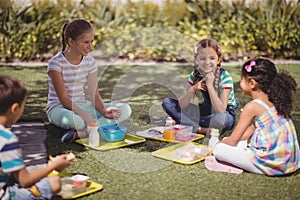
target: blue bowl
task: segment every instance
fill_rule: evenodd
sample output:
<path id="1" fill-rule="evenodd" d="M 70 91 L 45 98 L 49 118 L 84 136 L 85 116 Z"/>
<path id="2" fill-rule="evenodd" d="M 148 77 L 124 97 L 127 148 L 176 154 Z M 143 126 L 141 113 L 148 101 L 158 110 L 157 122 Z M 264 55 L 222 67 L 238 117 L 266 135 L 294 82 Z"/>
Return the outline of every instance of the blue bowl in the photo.
<path id="1" fill-rule="evenodd" d="M 99 126 L 98 130 L 99 130 L 100 135 L 100 139 L 109 142 L 114 142 L 124 140 L 127 130 L 127 128 L 126 127 L 115 124 L 111 125 Z"/>

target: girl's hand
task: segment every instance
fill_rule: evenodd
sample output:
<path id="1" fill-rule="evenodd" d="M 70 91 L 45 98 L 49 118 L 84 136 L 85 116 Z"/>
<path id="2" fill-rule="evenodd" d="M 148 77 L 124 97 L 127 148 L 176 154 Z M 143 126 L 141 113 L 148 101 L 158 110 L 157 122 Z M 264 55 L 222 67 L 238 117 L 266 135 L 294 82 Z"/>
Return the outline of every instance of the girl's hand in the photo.
<path id="1" fill-rule="evenodd" d="M 110 107 L 105 109 L 104 108 L 104 113 L 103 113 L 105 117 L 113 119 L 118 119 L 121 115 L 121 110 L 118 108 L 114 107 Z"/>
<path id="2" fill-rule="evenodd" d="M 50 157 L 50 165 L 52 165 L 54 169 L 58 171 L 58 172 L 62 171 L 70 165 L 71 160 L 69 160 L 67 159 L 67 155 L 59 155 L 55 157 Z"/>
<path id="3" fill-rule="evenodd" d="M 215 76 L 213 72 L 210 72 L 205 75 L 206 85 L 209 86 L 213 86 L 214 82 Z"/>
<path id="4" fill-rule="evenodd" d="M 203 90 L 203 91 L 207 91 L 207 87 L 206 84 L 205 79 L 203 79 L 201 80 L 193 86 L 192 86 L 194 91 Z"/>

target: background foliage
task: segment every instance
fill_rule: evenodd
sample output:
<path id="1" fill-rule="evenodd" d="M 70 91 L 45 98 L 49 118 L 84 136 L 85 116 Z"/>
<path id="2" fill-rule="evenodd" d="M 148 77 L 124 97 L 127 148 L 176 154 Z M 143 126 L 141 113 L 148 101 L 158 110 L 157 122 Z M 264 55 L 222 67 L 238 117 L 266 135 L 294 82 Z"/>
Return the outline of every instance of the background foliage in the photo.
<path id="1" fill-rule="evenodd" d="M 105 58 L 112 56 L 133 59 L 149 59 L 161 61 L 182 61 L 186 59 L 179 52 L 192 51 L 193 41 L 208 37 L 213 37 L 221 44 L 224 60 L 240 59 L 244 60 L 250 57 L 260 55 L 274 58 L 299 59 L 300 55 L 300 35 L 298 31 L 300 27 L 300 0 L 252 0 L 249 4 L 244 0 L 233 0 L 232 2 L 215 0 L 163 0 L 161 5 L 146 1 L 135 2 L 128 0 L 125 5 L 118 2 L 112 5 L 110 0 L 83 0 L 79 1 L 69 0 L 31 0 L 31 5 L 18 6 L 13 0 L 0 0 L 0 53 L 1 61 L 27 60 L 46 60 L 61 49 L 60 41 L 61 33 L 61 28 L 64 22 L 74 18 L 84 18 L 91 21 L 94 25 L 96 34 L 95 41 L 95 46 L 100 46 L 101 56 Z M 158 37 L 146 38 L 144 32 L 138 35 L 136 30 L 165 30 L 177 32 L 186 35 L 186 42 L 178 42 L 176 36 L 172 37 L 161 32 L 156 32 Z M 152 48 L 148 48 L 150 43 Z"/>

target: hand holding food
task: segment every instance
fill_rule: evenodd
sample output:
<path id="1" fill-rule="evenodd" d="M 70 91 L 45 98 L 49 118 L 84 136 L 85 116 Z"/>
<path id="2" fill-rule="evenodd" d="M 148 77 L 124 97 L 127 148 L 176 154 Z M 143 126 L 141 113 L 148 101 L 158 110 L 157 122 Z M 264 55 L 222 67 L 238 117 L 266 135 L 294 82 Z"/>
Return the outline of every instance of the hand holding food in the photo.
<path id="1" fill-rule="evenodd" d="M 75 159 L 75 155 L 73 153 L 69 153 L 69 154 L 60 155 L 53 157 L 51 155 L 49 156 L 49 160 L 48 164 L 50 165 L 54 165 L 54 169 L 58 171 L 62 171 L 63 170 L 70 165 L 70 162 Z"/>
<path id="2" fill-rule="evenodd" d="M 65 158 L 69 161 L 73 161 L 75 159 L 75 155 L 71 152 L 65 156 L 68 156 Z"/>

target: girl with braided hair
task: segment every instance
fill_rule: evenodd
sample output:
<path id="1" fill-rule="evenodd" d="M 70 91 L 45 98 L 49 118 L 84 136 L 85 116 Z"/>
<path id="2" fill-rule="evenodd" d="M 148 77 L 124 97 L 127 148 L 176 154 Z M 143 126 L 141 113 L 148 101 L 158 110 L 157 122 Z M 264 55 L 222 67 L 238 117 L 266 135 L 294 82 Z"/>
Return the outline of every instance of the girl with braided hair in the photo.
<path id="1" fill-rule="evenodd" d="M 238 106 L 238 102 L 234 94 L 234 87 L 232 77 L 225 69 L 221 68 L 222 55 L 220 47 L 214 39 L 207 38 L 200 41 L 198 43 L 194 48 L 194 70 L 189 77 L 186 89 L 183 94 L 179 99 L 169 98 L 164 99 L 162 106 L 168 115 L 169 115 L 178 123 L 193 126 L 193 131 L 199 133 L 207 134 L 211 128 L 219 129 L 220 133 L 224 133 L 225 131 L 233 129 L 236 119 L 236 115 L 235 110 Z M 196 105 L 190 102 L 195 97 L 203 97 L 203 102 Z"/>
<path id="2" fill-rule="evenodd" d="M 274 63 L 267 59 L 263 58 L 258 58 L 247 61 L 242 67 L 241 78 L 240 85 L 244 94 L 252 97 L 253 100 L 246 104 L 242 112 L 236 127 L 230 136 L 215 145 L 212 151 L 213 156 L 207 158 L 205 162 L 208 169 L 219 171 L 227 171 L 229 168 L 227 164 L 233 165 L 241 169 L 254 173 L 267 175 L 271 176 L 287 174 L 294 172 L 300 168 L 299 145 L 295 128 L 293 123 L 291 114 L 292 106 L 292 94 L 296 91 L 297 85 L 294 79 L 286 72 L 277 72 Z"/>

